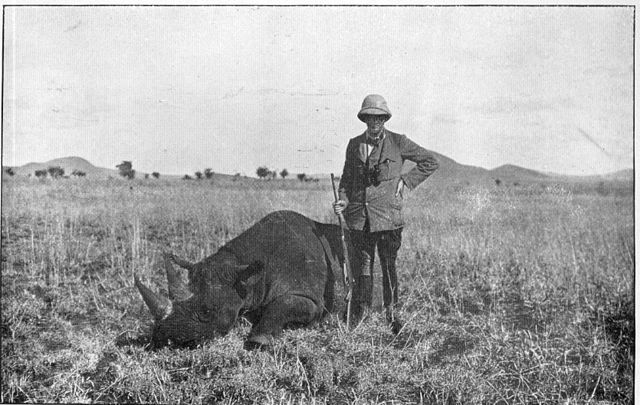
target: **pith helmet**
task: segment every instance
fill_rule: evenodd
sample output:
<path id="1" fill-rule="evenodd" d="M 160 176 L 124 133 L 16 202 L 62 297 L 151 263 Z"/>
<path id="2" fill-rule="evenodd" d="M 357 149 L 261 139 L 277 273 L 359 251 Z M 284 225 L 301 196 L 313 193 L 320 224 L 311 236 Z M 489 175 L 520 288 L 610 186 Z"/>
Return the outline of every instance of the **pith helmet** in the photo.
<path id="1" fill-rule="evenodd" d="M 385 100 L 382 96 L 375 94 L 367 95 L 363 101 L 361 109 L 358 115 L 359 119 L 364 122 L 364 115 L 387 115 L 387 120 L 391 118 L 392 115 L 389 109 Z"/>

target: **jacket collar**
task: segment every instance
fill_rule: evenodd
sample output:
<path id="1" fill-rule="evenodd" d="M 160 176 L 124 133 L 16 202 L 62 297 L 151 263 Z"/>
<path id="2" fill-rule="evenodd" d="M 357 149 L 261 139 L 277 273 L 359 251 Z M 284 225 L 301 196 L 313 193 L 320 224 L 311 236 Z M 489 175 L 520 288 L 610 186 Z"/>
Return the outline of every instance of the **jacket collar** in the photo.
<path id="1" fill-rule="evenodd" d="M 386 130 L 383 126 L 382 130 L 382 134 L 380 138 L 375 138 L 369 135 L 368 129 L 366 129 L 364 135 L 365 133 L 365 140 L 371 144 L 377 144 L 383 141 L 386 137 Z"/>
<path id="2" fill-rule="evenodd" d="M 368 156 L 368 150 L 370 153 L 372 146 L 370 143 L 368 146 L 368 131 L 364 130 L 366 131 L 361 134 L 356 139 L 358 146 L 358 156 L 363 163 L 366 163 Z M 379 142 L 378 146 L 382 146 L 382 143 L 387 142 L 389 137 L 388 135 L 389 131 L 385 128 L 382 138 Z"/>

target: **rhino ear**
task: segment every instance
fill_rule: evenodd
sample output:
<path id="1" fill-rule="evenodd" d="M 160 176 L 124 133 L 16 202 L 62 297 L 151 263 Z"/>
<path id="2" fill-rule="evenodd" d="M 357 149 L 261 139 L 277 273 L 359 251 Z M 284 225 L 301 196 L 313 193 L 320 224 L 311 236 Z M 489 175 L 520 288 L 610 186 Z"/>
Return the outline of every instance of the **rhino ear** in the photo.
<path id="1" fill-rule="evenodd" d="M 165 252 L 163 255 L 166 274 L 168 282 L 169 298 L 181 301 L 189 298 L 193 295 L 184 281 L 179 271 L 174 268 L 172 262 L 174 262 L 180 266 L 189 270 L 189 278 L 191 278 L 192 268 L 192 264 L 177 258 L 171 254 Z"/>
<path id="2" fill-rule="evenodd" d="M 249 289 L 261 281 L 264 274 L 264 263 L 258 260 L 247 266 L 239 266 L 235 283 L 234 282 L 234 287 L 241 298 L 244 299 L 248 293 Z"/>

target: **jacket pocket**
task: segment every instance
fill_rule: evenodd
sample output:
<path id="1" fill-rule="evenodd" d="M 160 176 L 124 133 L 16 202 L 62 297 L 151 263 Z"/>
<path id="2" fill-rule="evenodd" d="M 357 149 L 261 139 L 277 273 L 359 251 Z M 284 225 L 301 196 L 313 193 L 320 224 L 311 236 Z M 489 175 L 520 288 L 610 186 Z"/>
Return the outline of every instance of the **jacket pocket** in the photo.
<path id="1" fill-rule="evenodd" d="M 404 226 L 404 222 L 402 208 L 403 206 L 401 197 L 393 199 L 390 203 L 390 213 L 391 221 L 394 226 L 400 227 Z"/>
<path id="2" fill-rule="evenodd" d="M 395 174 L 393 168 L 394 162 L 391 158 L 386 158 L 378 164 L 379 172 L 378 177 L 378 181 L 384 181 L 389 180 L 395 177 Z"/>

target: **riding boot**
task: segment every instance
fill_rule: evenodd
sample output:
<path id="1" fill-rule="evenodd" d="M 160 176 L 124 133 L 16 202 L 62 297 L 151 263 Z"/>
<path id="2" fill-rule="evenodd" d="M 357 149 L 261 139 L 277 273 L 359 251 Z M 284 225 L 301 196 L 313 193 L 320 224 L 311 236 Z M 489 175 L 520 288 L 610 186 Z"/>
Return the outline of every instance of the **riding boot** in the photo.
<path id="1" fill-rule="evenodd" d="M 355 280 L 355 284 L 353 287 L 353 293 L 350 323 L 354 324 L 358 322 L 366 315 L 372 304 L 372 290 L 373 286 L 371 276 L 375 252 L 375 240 L 369 232 L 353 231 L 350 234 L 355 251 L 352 270 Z"/>
<path id="2" fill-rule="evenodd" d="M 369 245 L 366 250 L 362 252 L 361 260 L 359 264 L 360 266 L 358 273 L 359 275 L 356 282 L 357 297 L 358 305 L 361 309 L 361 316 L 365 315 L 371 309 L 372 303 L 372 294 L 373 288 L 372 275 L 372 271 L 374 259 L 375 245 Z"/>
<path id="3" fill-rule="evenodd" d="M 367 275 L 361 275 L 357 280 L 354 288 L 352 302 L 350 323 L 355 324 L 365 317 L 370 310 L 372 298 L 372 283 L 371 276 Z M 346 322 L 346 312 L 343 318 Z"/>
<path id="4" fill-rule="evenodd" d="M 383 303 L 385 307 L 385 311 L 387 320 L 391 325 L 394 334 L 397 334 L 402 328 L 402 323 L 394 310 L 397 308 L 398 300 L 398 286 L 396 264 L 397 253 L 401 243 L 401 236 L 402 228 L 387 232 L 382 236 L 378 245 L 378 251 L 380 255 L 383 281 Z"/>
<path id="5" fill-rule="evenodd" d="M 397 277 L 395 265 L 395 257 L 391 258 L 388 257 L 380 261 L 382 262 L 383 284 L 383 300 L 387 322 L 391 325 L 393 333 L 397 335 L 402 328 L 403 324 L 399 318 L 395 310 L 398 306 L 398 290 Z"/>
<path id="6" fill-rule="evenodd" d="M 360 290 L 360 302 L 363 307 L 369 309 L 372 305 L 372 297 L 373 283 L 371 275 L 362 275 L 359 279 L 358 286 Z"/>
<path id="7" fill-rule="evenodd" d="M 385 307 L 397 304 L 398 302 L 398 287 L 396 267 L 395 264 L 396 258 L 395 254 L 386 256 L 381 259 L 381 263 L 383 282 L 383 302 Z"/>

